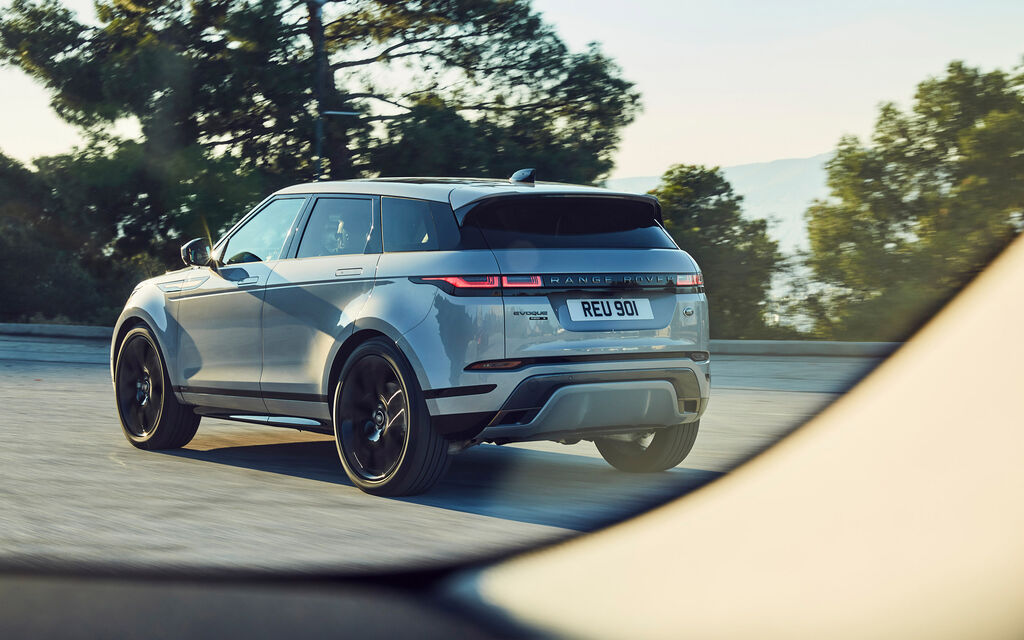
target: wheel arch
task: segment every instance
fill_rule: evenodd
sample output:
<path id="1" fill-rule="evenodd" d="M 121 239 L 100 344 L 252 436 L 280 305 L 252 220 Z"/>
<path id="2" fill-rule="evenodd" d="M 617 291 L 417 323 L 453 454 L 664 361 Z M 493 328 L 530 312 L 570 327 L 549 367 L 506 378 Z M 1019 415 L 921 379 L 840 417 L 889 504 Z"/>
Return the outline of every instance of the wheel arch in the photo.
<path id="1" fill-rule="evenodd" d="M 126 317 L 118 327 L 113 337 L 112 348 L 112 357 L 116 362 L 116 356 L 119 351 L 124 339 L 128 332 L 137 327 L 144 326 L 152 332 L 152 328 L 148 322 L 141 316 L 131 315 Z"/>
<path id="2" fill-rule="evenodd" d="M 329 369 L 325 387 L 329 404 L 333 402 L 333 394 L 343 368 L 349 357 L 358 346 L 375 337 L 383 337 L 395 342 L 392 338 L 378 329 L 364 328 L 357 330 L 342 342 L 333 358 L 332 363 Z"/>
<path id="3" fill-rule="evenodd" d="M 425 372 L 417 355 L 408 344 L 403 346 L 402 333 L 393 325 L 375 318 L 361 318 L 357 320 L 354 333 L 344 340 L 338 348 L 331 360 L 331 366 L 327 368 L 323 386 L 329 403 L 333 402 L 333 393 L 345 363 L 353 351 L 361 344 L 375 337 L 382 337 L 388 339 L 410 364 L 421 388 L 427 388 Z"/>
<path id="4" fill-rule="evenodd" d="M 115 325 L 112 333 L 110 359 L 110 370 L 112 378 L 118 352 L 127 333 L 133 329 L 142 326 L 148 329 L 155 340 L 168 375 L 173 387 L 181 384 L 175 375 L 176 365 L 177 323 L 166 309 L 161 307 L 156 309 L 156 317 L 147 307 L 131 305 L 125 308 Z M 162 322 L 158 319 L 162 313 L 163 318 Z"/>

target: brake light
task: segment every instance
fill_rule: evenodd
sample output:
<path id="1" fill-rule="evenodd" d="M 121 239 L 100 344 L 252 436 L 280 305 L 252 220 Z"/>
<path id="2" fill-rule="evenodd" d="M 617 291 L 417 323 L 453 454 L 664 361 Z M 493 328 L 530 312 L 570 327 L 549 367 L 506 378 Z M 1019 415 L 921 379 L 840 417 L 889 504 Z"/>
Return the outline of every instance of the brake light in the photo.
<path id="1" fill-rule="evenodd" d="M 423 280 L 432 281 L 442 281 L 447 283 L 456 288 L 470 288 L 474 289 L 495 288 L 499 287 L 499 276 L 445 276 L 443 277 L 424 277 Z"/>
<path id="2" fill-rule="evenodd" d="M 697 273 L 695 274 L 679 274 L 676 278 L 676 286 L 682 287 L 703 286 L 704 284 L 703 278 L 701 273 Z"/>
<path id="3" fill-rule="evenodd" d="M 507 287 L 541 287 L 542 285 L 541 277 L 536 275 L 532 275 L 528 276 L 502 276 L 502 286 Z"/>

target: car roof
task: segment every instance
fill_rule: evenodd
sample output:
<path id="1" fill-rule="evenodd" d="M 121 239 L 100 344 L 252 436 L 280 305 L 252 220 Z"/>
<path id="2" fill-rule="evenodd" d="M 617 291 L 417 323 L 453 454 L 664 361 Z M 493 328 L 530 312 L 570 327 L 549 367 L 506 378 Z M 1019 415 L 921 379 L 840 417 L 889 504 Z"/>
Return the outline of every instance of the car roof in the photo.
<path id="1" fill-rule="evenodd" d="M 557 195 L 599 195 L 656 201 L 652 196 L 615 191 L 598 187 L 548 182 L 526 183 L 513 183 L 507 180 L 476 178 L 414 177 L 398 177 L 306 183 L 290 186 L 280 190 L 274 195 L 287 194 L 332 193 L 377 195 L 420 199 L 448 203 L 455 209 L 485 198 L 502 195 L 516 194 Z"/>

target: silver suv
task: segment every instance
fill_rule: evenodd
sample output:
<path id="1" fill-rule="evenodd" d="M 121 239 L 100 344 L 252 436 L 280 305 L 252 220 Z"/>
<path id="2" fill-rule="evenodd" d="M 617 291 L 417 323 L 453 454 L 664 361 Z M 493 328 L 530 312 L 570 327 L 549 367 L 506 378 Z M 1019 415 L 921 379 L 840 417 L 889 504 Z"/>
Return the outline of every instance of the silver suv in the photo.
<path id="1" fill-rule="evenodd" d="M 535 182 L 526 169 L 509 180 L 410 178 L 311 183 L 280 189 L 248 213 L 215 246 L 200 238 L 181 247 L 186 268 L 148 280 L 135 287 L 115 327 L 110 358 L 118 412 L 125 436 L 141 449 L 177 448 L 191 441 L 203 416 L 334 434 L 344 472 L 359 489 L 380 496 L 426 492 L 444 473 L 453 455 L 475 444 L 549 440 L 569 444 L 591 439 L 611 466 L 631 472 L 661 471 L 679 464 L 691 450 L 709 395 L 708 315 L 702 276 L 694 260 L 677 246 L 662 226 L 656 198 L 589 187 Z"/>

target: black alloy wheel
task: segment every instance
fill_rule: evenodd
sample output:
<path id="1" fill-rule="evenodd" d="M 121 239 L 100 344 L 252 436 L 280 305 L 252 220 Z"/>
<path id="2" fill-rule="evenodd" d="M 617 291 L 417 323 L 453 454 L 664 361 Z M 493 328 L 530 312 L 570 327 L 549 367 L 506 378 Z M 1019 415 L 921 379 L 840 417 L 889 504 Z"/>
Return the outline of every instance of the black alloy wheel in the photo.
<path id="1" fill-rule="evenodd" d="M 382 338 L 374 338 L 357 347 L 347 360 L 335 389 L 332 413 L 336 442 L 342 465 L 352 483 L 367 493 L 385 496 L 411 495 L 427 491 L 441 478 L 449 464 L 448 442 L 432 429 L 425 401 L 412 368 L 392 341 Z"/>
<path id="2" fill-rule="evenodd" d="M 167 375 L 159 349 L 150 331 L 144 327 L 138 327 L 128 332 L 121 344 L 116 360 L 114 378 L 116 407 L 125 436 L 136 447 L 147 449 L 177 448 L 185 445 L 192 439 L 198 427 L 200 417 L 193 414 L 190 407 L 178 403 L 174 395 L 170 392 Z"/>
<path id="3" fill-rule="evenodd" d="M 125 341 L 120 354 L 117 378 L 117 397 L 119 412 L 126 430 L 136 438 L 145 439 L 153 432 L 159 421 L 163 404 L 164 390 L 159 358 L 154 346 L 143 335 L 136 335 Z"/>
<path id="4" fill-rule="evenodd" d="M 352 368 L 341 391 L 339 414 L 345 416 L 339 428 L 342 448 L 354 471 L 367 480 L 377 482 L 395 470 L 400 461 L 408 440 L 409 427 L 408 423 L 409 411 L 408 402 L 397 373 L 382 356 L 370 354 L 362 357 Z"/>

